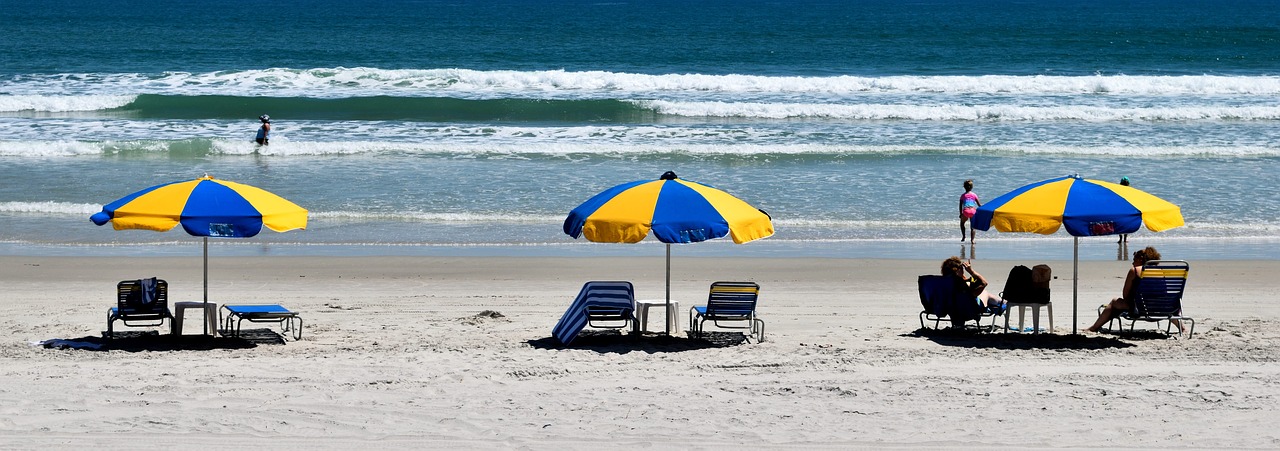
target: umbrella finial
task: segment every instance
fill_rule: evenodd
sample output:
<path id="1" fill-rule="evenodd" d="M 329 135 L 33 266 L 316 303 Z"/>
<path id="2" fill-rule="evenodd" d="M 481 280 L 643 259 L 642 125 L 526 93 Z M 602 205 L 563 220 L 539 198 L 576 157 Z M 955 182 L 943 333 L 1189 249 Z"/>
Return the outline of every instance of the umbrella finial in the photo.
<path id="1" fill-rule="evenodd" d="M 660 180 L 674 180 L 678 178 L 678 176 L 672 171 L 666 171 L 660 178 Z"/>

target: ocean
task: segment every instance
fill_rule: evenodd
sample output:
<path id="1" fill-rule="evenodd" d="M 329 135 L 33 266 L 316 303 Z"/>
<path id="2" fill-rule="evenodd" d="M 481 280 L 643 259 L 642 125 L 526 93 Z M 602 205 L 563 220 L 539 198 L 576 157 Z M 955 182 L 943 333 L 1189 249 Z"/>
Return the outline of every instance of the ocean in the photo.
<path id="1" fill-rule="evenodd" d="M 984 201 L 1031 182 L 1070 174 L 1113 182 L 1128 176 L 1135 186 L 1181 206 L 1187 226 L 1160 233 L 1140 230 L 1126 246 L 1157 246 L 1166 257 L 1194 259 L 1280 259 L 1280 4 L 1271 0 L 1023 1 L 981 0 L 434 1 L 242 0 L 207 2 L 72 0 L 0 0 L 0 255 L 199 255 L 198 240 L 181 232 L 117 231 L 88 221 L 104 204 L 144 187 L 207 175 L 266 188 L 311 210 L 308 229 L 239 240 L 211 240 L 213 255 L 662 255 L 662 244 L 614 245 L 575 241 L 560 231 L 566 213 L 593 194 L 623 182 L 657 178 L 665 171 L 727 191 L 766 211 L 775 219 L 776 236 L 739 246 L 725 240 L 678 247 L 677 255 L 814 257 L 1071 259 L 1072 237 L 980 232 L 976 244 L 960 244 L 956 204 L 966 178 Z M 1080 239 L 1081 260 L 1113 260 L 1129 253 L 1113 236 Z M 274 128 L 270 146 L 252 144 L 260 114 L 270 114 Z"/>

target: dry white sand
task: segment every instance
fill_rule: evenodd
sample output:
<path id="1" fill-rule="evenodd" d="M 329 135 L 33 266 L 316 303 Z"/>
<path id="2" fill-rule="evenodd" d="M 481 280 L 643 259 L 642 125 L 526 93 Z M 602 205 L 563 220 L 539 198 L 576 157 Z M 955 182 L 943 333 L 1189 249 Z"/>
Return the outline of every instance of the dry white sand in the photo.
<path id="1" fill-rule="evenodd" d="M 752 280 L 762 285 L 760 312 L 767 323 L 766 342 L 724 346 L 690 340 L 592 335 L 565 349 L 555 345 L 549 332 L 580 287 L 587 280 L 632 280 L 641 299 L 663 298 L 663 263 L 660 258 L 393 258 L 283 257 L 213 258 L 210 271 L 212 302 L 280 303 L 304 315 L 303 340 L 236 349 L 225 338 L 210 349 L 142 349 L 101 351 L 36 347 L 34 341 L 100 336 L 118 280 L 155 276 L 169 280 L 171 302 L 201 299 L 201 262 L 190 258 L 57 258 L 0 256 L 0 449 L 248 448 L 351 449 L 356 447 L 590 449 L 620 446 L 631 448 L 923 448 L 1280 448 L 1280 328 L 1276 292 L 1280 261 L 1193 262 L 1185 313 L 1199 319 L 1193 339 L 1165 338 L 1159 334 L 1071 336 L 1070 262 L 1050 262 L 1059 278 L 1052 284 L 1058 336 L 918 333 L 916 275 L 937 273 L 939 262 L 919 260 L 677 258 L 673 263 L 673 296 L 684 309 L 705 299 L 708 284 L 717 280 Z M 1093 321 L 1096 305 L 1119 293 L 1126 262 L 1087 262 L 1081 265 L 1079 329 Z M 975 266 L 1000 287 L 1010 266 L 1043 262 L 975 261 Z M 485 309 L 502 313 L 503 318 L 475 318 Z M 200 322 L 188 317 L 187 333 L 197 333 Z"/>

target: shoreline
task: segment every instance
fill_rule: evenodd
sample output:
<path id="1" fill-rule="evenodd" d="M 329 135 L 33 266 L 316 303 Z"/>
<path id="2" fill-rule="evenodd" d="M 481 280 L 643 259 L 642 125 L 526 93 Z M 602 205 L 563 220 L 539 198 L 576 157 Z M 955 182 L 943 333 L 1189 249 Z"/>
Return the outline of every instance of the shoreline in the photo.
<path id="1" fill-rule="evenodd" d="M 118 280 L 159 275 L 170 282 L 170 302 L 200 299 L 203 267 L 199 257 L 0 257 L 0 282 L 7 292 L 0 314 L 5 333 L 0 355 L 0 440 L 5 447 L 54 449 L 135 447 L 139 434 L 182 449 L 221 443 L 343 449 L 362 442 L 390 448 L 466 448 L 597 449 L 600 436 L 631 446 L 726 448 L 743 445 L 767 447 L 1020 448 L 1098 447 L 1268 448 L 1280 445 L 1271 412 L 1280 393 L 1280 335 L 1270 276 L 1280 270 L 1278 261 L 1192 261 L 1185 306 L 1197 321 L 1194 339 L 1177 339 L 1151 333 L 1071 336 L 1071 261 L 1047 260 L 1058 279 L 1052 282 L 1056 335 L 971 334 L 919 331 L 916 275 L 938 273 L 940 259 L 672 258 L 672 298 L 680 303 L 679 331 L 688 328 L 685 310 L 702 301 L 712 280 L 753 280 L 762 286 L 759 313 L 766 323 L 766 341 L 718 347 L 683 338 L 593 336 L 565 348 L 548 342 L 552 328 L 585 280 L 632 280 L 640 299 L 663 298 L 666 259 L 659 257 L 210 257 L 209 294 L 211 302 L 280 303 L 305 319 L 303 340 L 247 348 L 121 351 L 46 349 L 32 342 L 99 335 Z M 1127 261 L 1081 263 L 1078 326 L 1092 322 L 1096 305 L 1120 290 Z M 1010 266 L 1028 261 L 974 260 L 993 286 L 1002 286 Z"/>
<path id="2" fill-rule="evenodd" d="M 978 260 L 1072 260 L 1073 240 L 1065 234 L 1041 237 L 1021 233 L 1016 239 L 1006 235 L 973 243 L 934 239 L 884 239 L 789 241 L 764 239 L 741 245 L 724 240 L 672 246 L 672 259 L 694 257 L 729 258 L 861 258 L 939 260 L 953 255 Z M 652 239 L 629 245 L 569 240 L 549 243 L 301 243 L 257 239 L 239 240 L 214 239 L 209 241 L 209 258 L 280 256 L 331 257 L 494 257 L 580 258 L 607 257 L 627 258 L 665 255 L 664 244 Z M 1280 260 L 1280 254 L 1273 251 L 1280 243 L 1280 238 L 1259 237 L 1205 238 L 1133 236 L 1128 243 L 1117 243 L 1114 237 L 1086 237 L 1079 240 L 1079 261 L 1113 261 L 1126 259 L 1134 250 L 1153 245 L 1170 258 L 1193 260 Z M 108 257 L 119 258 L 189 256 L 202 257 L 201 240 L 172 232 L 166 242 L 130 242 L 41 244 L 25 242 L 0 242 L 0 257 Z"/>

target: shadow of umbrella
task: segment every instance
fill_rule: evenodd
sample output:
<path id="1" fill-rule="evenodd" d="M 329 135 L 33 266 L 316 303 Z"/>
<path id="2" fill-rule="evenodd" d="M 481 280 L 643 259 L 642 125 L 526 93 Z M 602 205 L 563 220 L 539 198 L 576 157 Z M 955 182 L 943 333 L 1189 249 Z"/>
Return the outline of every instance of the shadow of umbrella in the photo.
<path id="1" fill-rule="evenodd" d="M 204 268 L 203 303 L 208 306 L 208 238 L 246 238 L 256 236 L 264 226 L 278 232 L 306 228 L 308 214 L 306 210 L 279 196 L 257 187 L 222 180 L 206 175 L 198 179 L 156 185 L 128 195 L 105 205 L 102 211 L 92 215 L 89 220 L 100 226 L 110 222 L 115 230 L 138 229 L 162 232 L 170 230 L 180 224 L 188 235 L 203 237 Z M 209 334 L 205 320 L 205 335 Z"/>
<path id="2" fill-rule="evenodd" d="M 1144 224 L 1149 230 L 1158 232 L 1184 225 L 1184 221 L 1178 206 L 1143 191 L 1128 186 L 1095 180 L 1085 180 L 1076 174 L 1028 184 L 996 198 L 980 207 L 972 220 L 972 228 L 985 231 L 993 227 L 1002 232 L 1028 232 L 1049 235 L 1064 227 L 1073 238 L 1073 334 L 1077 333 L 1078 293 L 1079 237 L 1134 233 Z"/>
<path id="3" fill-rule="evenodd" d="M 617 185 L 594 196 L 572 210 L 564 222 L 563 229 L 566 234 L 574 238 L 584 237 L 591 242 L 622 243 L 637 243 L 651 234 L 666 245 L 666 306 L 670 306 L 671 258 L 671 244 L 688 244 L 729 236 L 737 245 L 771 236 L 774 232 L 770 215 L 723 191 L 694 182 L 679 179 L 673 171 L 667 171 L 657 180 L 642 180 Z M 670 321 L 666 321 L 666 335 L 670 334 Z"/>

